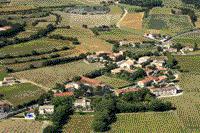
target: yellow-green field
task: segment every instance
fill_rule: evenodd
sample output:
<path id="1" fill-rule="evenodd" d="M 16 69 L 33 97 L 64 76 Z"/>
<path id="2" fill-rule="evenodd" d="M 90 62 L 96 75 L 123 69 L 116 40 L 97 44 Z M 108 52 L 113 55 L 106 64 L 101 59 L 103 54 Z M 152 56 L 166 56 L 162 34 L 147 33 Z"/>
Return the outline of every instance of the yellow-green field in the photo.
<path id="1" fill-rule="evenodd" d="M 82 61 L 75 61 L 77 62 L 73 62 L 60 65 L 56 65 L 51 67 L 39 68 L 39 69 L 24 71 L 11 74 L 16 77 L 21 78 L 27 79 L 43 85 L 50 88 L 55 86 L 54 85 L 57 83 L 61 83 L 66 82 L 67 78 L 71 79 L 75 76 L 79 75 L 83 75 L 94 70 L 99 69 L 102 67 L 102 64 L 98 63 L 92 63 L 88 64 Z"/>
<path id="2" fill-rule="evenodd" d="M 185 70 L 194 71 L 200 71 L 200 66 L 199 68 L 200 62 L 200 56 L 190 55 L 192 56 L 175 56 L 175 58 L 178 62 L 178 64 L 181 68 L 181 69 Z"/>
<path id="3" fill-rule="evenodd" d="M 33 85 L 29 83 L 22 83 L 24 84 L 20 84 L 11 86 L 6 86 L 0 87 L 0 94 L 4 94 L 4 98 L 10 102 L 14 105 L 16 106 L 17 105 L 25 103 L 30 102 L 30 101 L 35 99 L 35 100 L 39 98 L 45 91 L 41 88 L 37 86 Z"/>
<path id="4" fill-rule="evenodd" d="M 25 133 L 42 133 L 43 131 L 43 127 L 42 129 L 43 122 L 41 121 L 24 120 L 17 119 L 4 119 L 0 121 L 0 132 L 3 133 L 3 132 L 10 133 L 22 132 Z"/>
<path id="5" fill-rule="evenodd" d="M 108 85 L 117 89 L 117 88 L 125 86 L 132 84 L 131 83 L 127 81 L 115 78 L 113 78 L 106 76 L 102 75 L 104 76 L 102 76 L 95 78 L 98 82 L 99 81 L 106 83 Z"/>

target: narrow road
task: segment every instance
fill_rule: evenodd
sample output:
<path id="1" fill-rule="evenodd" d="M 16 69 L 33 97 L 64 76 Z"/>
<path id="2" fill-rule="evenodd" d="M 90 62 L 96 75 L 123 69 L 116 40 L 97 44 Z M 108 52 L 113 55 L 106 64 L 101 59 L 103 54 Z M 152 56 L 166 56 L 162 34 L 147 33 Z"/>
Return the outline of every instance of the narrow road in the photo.
<path id="1" fill-rule="evenodd" d="M 29 80 L 25 79 L 20 78 L 22 79 L 20 80 L 23 80 L 33 84 L 42 88 L 46 90 L 47 91 L 51 89 L 47 87 L 42 85 Z"/>
<path id="2" fill-rule="evenodd" d="M 125 17 L 128 12 L 126 9 L 124 9 L 125 13 L 123 16 L 119 21 L 116 26 L 119 28 L 120 28 L 120 24 L 121 22 Z"/>

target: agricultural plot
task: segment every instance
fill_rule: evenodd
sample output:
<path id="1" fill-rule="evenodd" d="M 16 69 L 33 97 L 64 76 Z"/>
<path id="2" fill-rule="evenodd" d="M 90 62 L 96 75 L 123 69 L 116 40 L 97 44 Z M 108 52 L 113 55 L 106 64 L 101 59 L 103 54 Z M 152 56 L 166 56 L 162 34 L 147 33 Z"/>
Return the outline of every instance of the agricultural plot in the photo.
<path id="1" fill-rule="evenodd" d="M 30 54 L 32 50 L 35 50 L 39 52 L 48 51 L 49 51 L 54 48 L 58 48 L 58 49 L 63 47 L 64 46 L 69 46 L 70 42 L 66 40 L 58 40 L 45 38 L 41 38 L 41 39 L 34 40 L 27 42 L 14 45 L 10 45 L 0 49 L 1 55 L 5 55 L 8 54 L 13 55 L 26 54 Z M 12 49 L 12 52 L 9 50 Z"/>
<path id="2" fill-rule="evenodd" d="M 111 130 L 107 132 L 110 133 L 117 133 L 134 132 L 151 132 L 155 133 L 166 132 L 181 132 L 183 131 L 180 124 L 176 118 L 173 113 L 153 113 L 155 112 L 150 113 L 146 112 L 148 113 L 134 114 L 121 114 L 117 116 L 117 122 L 116 122 L 111 125 Z"/>
<path id="3" fill-rule="evenodd" d="M 69 29 L 65 28 L 58 28 L 49 34 L 52 35 L 58 35 L 58 34 L 63 36 L 66 37 L 79 37 L 90 36 L 94 36 L 93 32 L 91 30 L 87 29 L 80 27 L 82 28 L 73 27 Z"/>
<path id="4" fill-rule="evenodd" d="M 121 46 L 120 48 L 119 46 L 119 50 L 125 50 L 134 52 L 136 54 L 143 54 L 150 51 L 151 52 L 157 49 L 154 47 L 148 47 L 150 48 L 144 47 L 140 48 L 130 47 Z"/>
<path id="5" fill-rule="evenodd" d="M 44 7 L 49 6 L 53 6 L 68 5 L 69 3 L 72 4 L 80 4 L 80 2 L 73 0 L 58 0 L 60 1 L 56 0 L 48 0 L 50 1 L 42 0 L 12 0 L 10 5 L 15 6 L 37 6 L 35 7 L 39 6 Z"/>
<path id="6" fill-rule="evenodd" d="M 126 31 L 116 28 L 110 28 L 110 30 L 108 31 L 99 31 L 98 33 L 101 35 L 117 35 L 115 36 L 122 35 L 131 35 L 132 33 Z"/>
<path id="7" fill-rule="evenodd" d="M 11 75 L 18 77 L 18 78 L 22 78 L 30 80 L 39 84 L 41 84 L 47 87 L 55 87 L 53 86 L 57 83 L 62 83 L 66 81 L 68 79 L 66 78 L 71 79 L 75 76 L 79 75 L 83 75 L 96 69 L 101 69 L 99 68 L 104 67 L 99 63 L 94 63 L 88 64 L 82 61 L 78 61 L 69 63 L 66 64 L 58 65 L 50 67 L 41 68 L 37 69 L 14 73 Z"/>
<path id="8" fill-rule="evenodd" d="M 105 35 L 100 35 L 96 37 L 106 40 L 111 40 L 120 41 L 125 39 L 129 41 L 130 40 L 131 41 L 135 40 L 136 41 L 151 41 L 151 40 L 141 36 L 135 35 L 127 35 L 121 34 L 117 35 L 107 34 L 103 34 Z"/>
<path id="9" fill-rule="evenodd" d="M 127 27 L 137 29 L 142 29 L 142 20 L 144 13 L 143 12 L 141 13 L 130 13 L 126 14 L 125 18 L 124 18 L 120 24 L 120 27 L 125 28 L 123 27 Z"/>
<path id="10" fill-rule="evenodd" d="M 193 24 L 191 22 L 190 18 L 186 15 L 177 15 L 161 14 L 151 14 L 153 15 L 149 15 L 149 17 L 145 19 L 144 18 L 143 24 L 143 28 L 151 29 L 162 30 L 166 29 L 174 32 L 182 32 L 187 31 L 194 28 Z"/>
<path id="11" fill-rule="evenodd" d="M 181 45 L 185 46 L 194 47 L 194 43 L 197 42 L 195 43 L 200 44 L 200 32 L 198 32 L 196 33 L 188 34 L 180 37 L 172 40 L 172 42 L 177 43 L 181 43 Z M 198 46 L 200 46 L 199 44 Z"/>
<path id="12" fill-rule="evenodd" d="M 55 22 L 40 22 L 34 27 L 39 27 L 43 28 L 49 25 L 50 24 L 56 25 L 55 24 Z"/>
<path id="13" fill-rule="evenodd" d="M 13 104 L 16 105 L 22 104 L 38 98 L 39 98 L 41 94 L 42 95 L 45 91 L 39 87 L 31 84 L 29 83 L 22 83 L 24 84 L 20 84 L 11 86 L 6 86 L 0 87 L 0 93 L 3 94 L 4 94 L 4 98 Z"/>
<path id="14" fill-rule="evenodd" d="M 100 81 L 105 83 L 110 86 L 114 88 L 117 88 L 125 86 L 132 84 L 128 82 L 127 81 L 115 78 L 108 77 L 103 75 L 104 76 L 102 76 L 95 78 L 97 81 Z"/>
<path id="15" fill-rule="evenodd" d="M 172 14 L 172 10 L 174 10 L 176 12 L 181 12 L 181 10 L 180 9 L 172 8 L 168 8 L 162 7 L 164 8 L 160 7 L 154 7 L 154 8 L 150 10 L 149 14 Z"/>
<path id="16" fill-rule="evenodd" d="M 42 133 L 43 129 L 42 126 L 43 122 L 41 121 L 24 120 L 19 120 L 21 119 L 16 120 L 12 119 L 4 119 L 0 121 L 0 132 L 3 133 L 3 132 L 10 133 L 14 133 L 18 132 L 19 133 L 19 132 L 28 133 Z"/>
<path id="17" fill-rule="evenodd" d="M 92 125 L 93 116 L 91 115 L 74 115 L 70 117 L 72 118 L 65 126 L 64 124 L 63 131 L 63 132 L 68 133 L 88 133 L 92 132 L 91 123 Z"/>
<path id="18" fill-rule="evenodd" d="M 56 11 L 54 12 L 62 16 L 62 20 L 58 27 L 65 27 L 69 25 L 73 27 L 82 27 L 83 24 L 87 25 L 88 27 L 92 27 L 106 25 L 112 25 L 117 23 L 121 17 L 122 11 L 121 7 L 111 6 L 111 10 L 110 13 L 106 14 L 96 15 L 87 15 L 73 14 L 65 13 L 61 11 Z"/>
<path id="19" fill-rule="evenodd" d="M 192 56 L 175 56 L 175 58 L 178 62 L 178 64 L 181 68 L 180 69 L 192 71 L 200 71 L 200 66 L 199 68 L 200 62 L 200 56 L 196 55 L 198 56 L 194 55 L 190 55 Z"/>

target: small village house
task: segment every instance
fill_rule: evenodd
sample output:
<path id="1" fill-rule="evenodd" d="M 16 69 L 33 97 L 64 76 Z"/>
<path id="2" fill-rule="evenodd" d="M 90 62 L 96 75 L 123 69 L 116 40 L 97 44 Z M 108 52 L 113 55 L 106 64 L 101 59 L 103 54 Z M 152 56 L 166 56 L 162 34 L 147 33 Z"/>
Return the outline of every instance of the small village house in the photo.
<path id="1" fill-rule="evenodd" d="M 130 89 L 128 86 L 128 88 L 117 90 L 115 90 L 115 94 L 118 96 L 123 95 L 123 93 L 130 92 L 135 92 L 141 89 L 142 88 L 134 88 L 130 87 Z"/>
<path id="2" fill-rule="evenodd" d="M 157 96 L 163 96 L 172 95 L 176 95 L 177 93 L 177 88 L 175 86 L 171 86 L 169 87 L 155 88 L 150 88 L 151 93 L 155 94 Z"/>
<path id="3" fill-rule="evenodd" d="M 177 49 L 173 48 L 166 48 L 162 50 L 165 52 L 177 52 Z"/>
<path id="4" fill-rule="evenodd" d="M 153 63 L 152 61 L 150 65 L 154 65 L 158 68 L 163 68 L 165 66 L 166 62 L 166 60 L 154 60 Z"/>
<path id="5" fill-rule="evenodd" d="M 147 56 L 146 56 L 139 58 L 138 62 L 140 63 L 149 62 L 151 61 L 151 58 Z"/>
<path id="6" fill-rule="evenodd" d="M 63 93 L 58 93 L 54 94 L 54 97 L 67 96 L 71 96 L 75 94 L 72 92 L 65 92 Z"/>
<path id="7" fill-rule="evenodd" d="M 122 58 L 123 54 L 119 53 L 113 53 L 108 55 L 113 61 L 117 62 L 121 60 L 122 60 Z"/>
<path id="8" fill-rule="evenodd" d="M 187 51 L 194 51 L 194 48 L 186 47 L 185 47 L 180 50 Z"/>
<path id="9" fill-rule="evenodd" d="M 128 68 L 126 69 L 132 69 L 133 67 L 133 63 L 130 61 L 128 61 L 120 65 L 120 68 L 124 69 Z"/>
<path id="10" fill-rule="evenodd" d="M 10 83 L 15 83 L 15 81 L 14 77 L 5 77 L 3 81 L 3 82 Z"/>
<path id="11" fill-rule="evenodd" d="M 76 99 L 76 102 L 75 100 L 74 105 L 75 107 L 79 105 L 82 106 L 86 108 L 86 106 L 90 106 L 90 104 L 91 100 L 84 97 L 81 99 Z"/>
<path id="12" fill-rule="evenodd" d="M 147 78 L 142 80 L 137 83 L 139 87 L 140 86 L 142 88 L 147 86 L 151 84 L 153 82 L 153 78 L 151 77 Z"/>
<path id="13" fill-rule="evenodd" d="M 121 68 L 117 68 L 112 70 L 111 71 L 112 74 L 116 74 L 120 73 L 122 69 Z"/>
<path id="14" fill-rule="evenodd" d="M 97 54 L 96 55 L 99 57 L 103 57 L 101 56 L 106 55 L 108 56 L 110 54 L 111 54 L 113 53 L 109 51 L 99 51 L 95 53 Z"/>
<path id="15" fill-rule="evenodd" d="M 43 106 L 39 106 L 39 114 L 43 114 L 48 113 L 49 114 L 53 114 L 54 110 L 54 105 L 45 105 Z"/>

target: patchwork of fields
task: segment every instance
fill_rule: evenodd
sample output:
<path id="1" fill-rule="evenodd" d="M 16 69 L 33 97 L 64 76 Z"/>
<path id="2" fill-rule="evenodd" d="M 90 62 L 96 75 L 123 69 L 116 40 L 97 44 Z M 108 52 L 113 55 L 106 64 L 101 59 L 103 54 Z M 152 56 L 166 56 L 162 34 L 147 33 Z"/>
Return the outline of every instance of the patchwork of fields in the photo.
<path id="1" fill-rule="evenodd" d="M 176 15 L 160 14 L 151 14 L 153 15 L 149 15 L 149 17 L 143 21 L 143 28 L 152 29 L 160 30 L 165 29 L 166 29 L 176 32 L 182 32 L 187 31 L 194 28 L 193 24 L 191 22 L 190 18 L 188 16 L 184 15 Z"/>
<path id="2" fill-rule="evenodd" d="M 20 84 L 11 86 L 6 86 L 0 87 L 0 93 L 3 94 L 4 94 L 4 98 L 10 102 L 15 105 L 19 105 L 20 104 L 26 103 L 32 100 L 37 99 L 42 95 L 45 91 L 39 87 L 31 84 L 29 83 L 22 83 L 24 84 Z"/>
<path id="3" fill-rule="evenodd" d="M 75 76 L 79 75 L 83 75 L 96 69 L 99 69 L 103 66 L 99 63 L 92 63 L 88 64 L 82 61 L 77 61 L 75 62 L 68 63 L 66 64 L 58 65 L 50 67 L 40 68 L 38 69 L 25 71 L 14 73 L 12 75 L 18 78 L 20 78 L 27 79 L 50 88 L 55 87 L 53 86 L 57 83 L 63 83 L 67 81 L 67 79 L 71 79 Z"/>
<path id="4" fill-rule="evenodd" d="M 144 13 L 143 12 L 141 13 L 130 13 L 126 14 L 125 18 L 123 20 L 120 24 L 120 28 L 121 26 L 122 28 L 127 27 L 137 29 L 142 29 L 142 20 Z"/>
<path id="5" fill-rule="evenodd" d="M 21 120 L 17 119 L 19 120 L 8 119 L 4 119 L 0 121 L 0 132 L 3 133 L 3 132 L 8 133 L 14 133 L 18 132 L 19 133 L 19 132 L 28 133 L 42 133 L 43 129 L 42 126 L 43 122 L 41 121 L 24 120 Z"/>
<path id="6" fill-rule="evenodd" d="M 181 69 L 185 70 L 194 71 L 200 71 L 200 66 L 199 68 L 200 62 L 200 56 L 190 55 L 192 56 L 175 56 L 175 58 L 178 62 L 178 64 L 181 68 Z"/>
<path id="7" fill-rule="evenodd" d="M 194 45 L 195 41 L 198 45 L 199 47 L 200 45 L 199 46 L 200 42 L 200 32 L 196 32 L 198 33 L 189 34 L 182 36 L 178 38 L 172 40 L 172 42 L 177 43 L 181 43 L 181 45 L 185 46 L 194 47 Z"/>
<path id="8" fill-rule="evenodd" d="M 60 40 L 45 38 L 40 38 L 42 39 L 33 40 L 28 42 L 12 45 L 10 45 L 0 49 L 1 54 L 2 56 L 8 54 L 13 55 L 26 54 L 30 54 L 32 50 L 37 50 L 38 52 L 49 51 L 53 49 L 54 48 L 58 48 L 58 49 L 63 47 L 65 46 L 69 46 L 70 42 L 66 40 Z M 13 49 L 12 50 L 12 51 L 9 50 Z"/>

